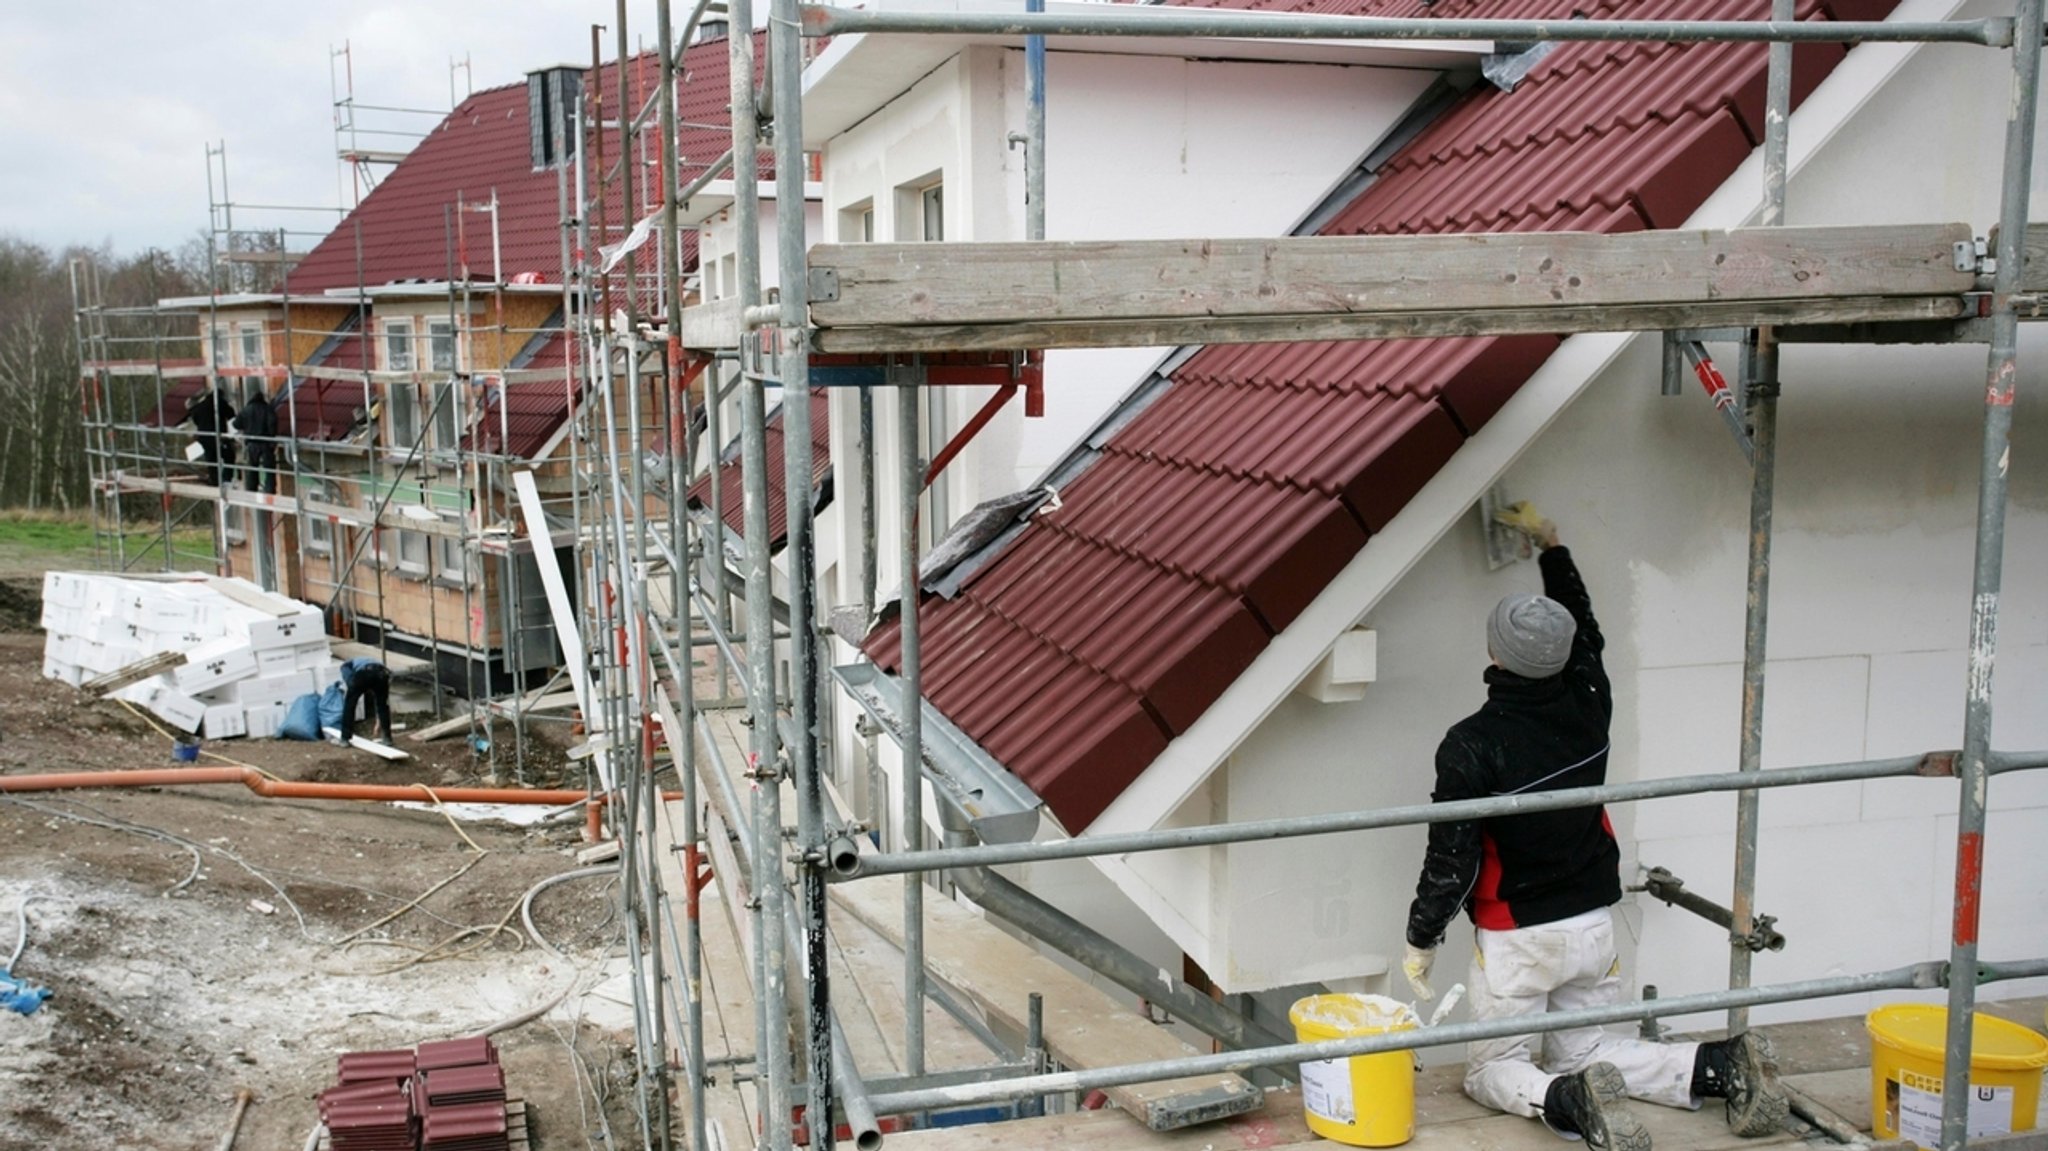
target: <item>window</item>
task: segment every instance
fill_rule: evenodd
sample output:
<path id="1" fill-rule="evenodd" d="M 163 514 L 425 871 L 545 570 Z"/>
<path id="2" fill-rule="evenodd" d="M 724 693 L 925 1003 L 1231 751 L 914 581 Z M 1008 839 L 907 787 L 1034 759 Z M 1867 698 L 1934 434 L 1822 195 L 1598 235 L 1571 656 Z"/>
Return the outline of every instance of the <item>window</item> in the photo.
<path id="1" fill-rule="evenodd" d="M 428 341 L 430 358 L 429 368 L 437 372 L 454 372 L 456 368 L 456 344 L 453 324 L 447 320 L 430 320 L 427 324 Z"/>
<path id="2" fill-rule="evenodd" d="M 437 576 L 441 581 L 456 586 L 467 586 L 471 581 L 464 540 L 458 535 L 436 536 L 434 543 Z"/>
<path id="3" fill-rule="evenodd" d="M 922 226 L 922 240 L 930 242 L 944 241 L 943 185 L 935 182 L 921 190 L 919 195 Z"/>
<path id="4" fill-rule="evenodd" d="M 874 204 L 871 198 L 841 210 L 839 214 L 838 240 L 843 243 L 864 242 L 873 242 L 875 238 Z"/>
<path id="5" fill-rule="evenodd" d="M 264 366 L 267 361 L 264 346 L 264 332 L 262 323 L 246 322 L 239 326 L 241 361 L 242 366 L 249 367 Z"/>
<path id="6" fill-rule="evenodd" d="M 224 535 L 230 544 L 238 544 L 246 541 L 246 510 L 237 504 L 222 504 L 222 518 Z"/>
<path id="7" fill-rule="evenodd" d="M 387 386 L 390 438 L 388 448 L 397 451 L 409 451 L 421 435 L 418 387 L 411 381 L 390 381 Z"/>
<path id="8" fill-rule="evenodd" d="M 413 371 L 415 366 L 413 343 L 413 327 L 411 319 L 387 321 L 385 325 L 386 368 L 393 371 Z"/>
<path id="9" fill-rule="evenodd" d="M 396 532 L 398 549 L 397 567 L 401 574 L 411 577 L 423 579 L 427 577 L 430 554 L 430 540 L 426 533 L 399 528 Z"/>
<path id="10" fill-rule="evenodd" d="M 430 385 L 434 442 L 432 446 L 440 450 L 453 452 L 459 448 L 461 432 L 459 383 L 452 380 L 442 380 Z"/>
<path id="11" fill-rule="evenodd" d="M 333 548 L 333 524 L 326 516 L 314 511 L 304 510 L 305 547 L 309 553 L 324 556 L 331 555 Z M 323 486 L 312 482 L 300 485 L 299 492 L 303 510 L 305 502 L 315 501 L 328 502 L 332 499 Z"/>
<path id="12" fill-rule="evenodd" d="M 211 355 L 210 363 L 215 367 L 222 367 L 231 365 L 231 358 L 226 325 L 216 324 L 211 327 L 210 351 Z"/>

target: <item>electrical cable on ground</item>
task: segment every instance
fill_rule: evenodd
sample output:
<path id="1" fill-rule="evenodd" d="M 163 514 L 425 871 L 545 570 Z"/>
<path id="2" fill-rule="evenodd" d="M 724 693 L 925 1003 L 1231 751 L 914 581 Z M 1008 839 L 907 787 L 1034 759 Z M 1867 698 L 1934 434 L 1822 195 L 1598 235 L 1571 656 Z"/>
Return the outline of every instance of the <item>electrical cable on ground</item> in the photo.
<path id="1" fill-rule="evenodd" d="M 39 899 L 47 901 L 50 897 L 33 894 L 24 894 L 17 905 L 18 928 L 16 944 L 6 964 L 0 966 L 0 970 L 12 971 L 25 952 L 28 924 L 26 910 L 29 904 Z"/>
<path id="2" fill-rule="evenodd" d="M 250 875 L 269 887 L 292 912 L 303 937 L 316 943 L 302 911 L 281 885 L 259 870 L 238 854 L 213 844 L 201 844 L 158 829 L 121 820 L 87 804 L 74 800 L 65 800 L 99 818 L 93 818 L 47 805 L 10 796 L 0 795 L 5 801 L 58 817 L 160 839 L 180 845 L 196 853 L 201 850 L 214 853 L 235 863 Z M 180 890 L 196 877 L 199 869 L 196 863 L 192 875 L 164 893 L 168 895 Z"/>
<path id="3" fill-rule="evenodd" d="M 375 921 L 351 932 L 336 941 L 333 946 L 343 946 L 370 932 L 389 924 L 420 906 L 426 900 L 466 874 L 485 858 L 486 853 L 480 851 L 474 855 L 457 871 L 439 881 L 401 906 Z M 452 924 L 459 927 L 464 925 Z"/>
<path id="4" fill-rule="evenodd" d="M 203 865 L 203 858 L 198 845 L 166 832 L 110 820 L 100 820 L 25 800 L 1 796 L 8 802 L 36 810 L 46 815 L 114 830 L 140 835 L 176 845 L 187 851 L 192 856 L 192 869 L 185 877 L 161 893 L 165 897 L 177 894 L 195 881 Z"/>

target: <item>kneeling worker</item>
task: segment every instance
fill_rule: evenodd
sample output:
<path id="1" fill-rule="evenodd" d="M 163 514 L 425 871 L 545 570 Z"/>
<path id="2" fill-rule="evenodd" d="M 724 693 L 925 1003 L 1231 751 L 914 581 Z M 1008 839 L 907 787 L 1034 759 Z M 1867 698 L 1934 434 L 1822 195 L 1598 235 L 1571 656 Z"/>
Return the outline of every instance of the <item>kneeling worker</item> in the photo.
<path id="1" fill-rule="evenodd" d="M 391 743 L 393 739 L 389 704 L 390 676 L 385 664 L 371 659 L 352 659 L 342 663 L 339 670 L 345 690 L 344 704 L 340 727 L 342 741 L 345 745 L 351 740 L 359 699 L 365 702 L 365 721 L 374 720 L 384 743 Z"/>
<path id="2" fill-rule="evenodd" d="M 1469 976 L 1473 1018 L 1487 1020 L 1616 1004 L 1624 998 L 1610 906 L 1621 899 L 1618 846 L 1602 806 L 1431 824 L 1428 846 L 1406 931 L 1405 976 L 1421 999 L 1434 998 L 1427 976 L 1449 920 L 1464 909 L 1476 925 L 1476 949 Z M 1552 522 L 1517 504 L 1509 521 L 1539 545 L 1545 595 L 1511 595 L 1499 602 L 1488 621 L 1487 703 L 1450 729 L 1437 751 L 1434 802 L 1597 786 L 1605 782 L 1613 701 L 1601 655 L 1604 644 L 1582 579 Z M 1541 1120 L 1563 1135 L 1582 1137 L 1598 1151 L 1649 1151 L 1650 1137 L 1625 1098 L 1696 1109 L 1702 1098 L 1724 1098 L 1728 1125 L 1739 1135 L 1754 1138 L 1780 1129 L 1789 1108 L 1764 1039 L 1746 1034 L 1715 1042 L 1658 1044 L 1585 1026 L 1540 1035 L 1530 1034 L 1470 1043 L 1464 1091 L 1485 1106 Z"/>

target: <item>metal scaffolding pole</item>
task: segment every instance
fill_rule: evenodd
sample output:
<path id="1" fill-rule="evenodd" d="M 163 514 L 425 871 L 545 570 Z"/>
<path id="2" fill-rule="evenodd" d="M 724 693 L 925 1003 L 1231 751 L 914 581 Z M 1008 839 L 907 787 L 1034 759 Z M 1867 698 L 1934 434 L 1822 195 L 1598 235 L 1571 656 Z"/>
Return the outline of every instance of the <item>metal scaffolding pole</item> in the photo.
<path id="1" fill-rule="evenodd" d="M 1188 1076 L 1244 1072 L 1260 1068 L 1548 1032 L 1715 1010 L 1737 1004 L 1749 1006 L 1888 990 L 1937 988 L 1943 984 L 1944 964 L 1928 962 L 1868 974 L 1831 977 L 1745 989 L 1720 991 L 1483 1021 L 1381 1032 L 1357 1037 L 1196 1056 L 1116 1067 L 1063 1072 L 876 1095 L 872 1101 L 880 1114 L 898 1114 L 938 1107 L 960 1107 L 1056 1093 L 1080 1092 Z M 2016 979 L 2048 974 L 2048 959 L 1999 965 L 1986 979 Z"/>
<path id="2" fill-rule="evenodd" d="M 1993 706 L 1993 666 L 2002 578 L 2011 424 L 2017 386 L 2017 300 L 2024 263 L 2041 67 L 2043 0 L 2020 0 L 2003 169 L 1980 472 L 1963 748 L 1958 769 L 1960 781 L 1941 1151 L 1959 1151 L 1966 1143 L 1976 984 L 1980 981 L 1978 938 Z"/>
<path id="3" fill-rule="evenodd" d="M 1738 771 L 1749 774 L 1760 770 L 1765 698 L 1769 584 L 1775 490 L 1779 349 L 1774 333 L 1766 327 L 1755 332 L 1754 373 L 1747 382 L 1752 472 L 1744 642 L 1743 685 Z M 1786 196 L 1792 55 L 1790 43 L 1769 44 L 1763 158 L 1764 202 L 1758 225 L 1771 228 L 1782 223 Z M 1730 940 L 1729 987 L 1749 986 L 1753 952 L 1749 946 L 1756 884 L 1760 795 L 1755 790 L 1738 792 Z M 1730 1009 L 1727 1026 L 1730 1036 L 1747 1031 L 1747 1008 Z M 1794 21 L 1794 0 L 1773 0 L 1772 15 L 1776 21 Z"/>
<path id="4" fill-rule="evenodd" d="M 785 921 L 781 862 L 780 766 L 772 669 L 774 661 L 765 432 L 765 387 L 756 374 L 741 380 L 742 467 L 745 552 L 745 592 L 748 660 L 754 672 L 750 697 L 753 836 L 763 849 L 754 887 L 758 1017 L 762 1022 L 758 1052 L 762 1135 L 767 1148 L 787 1148 L 791 1141 L 791 1065 L 786 1033 Z M 727 9 L 734 33 L 730 38 L 733 153 L 747 161 L 735 165 L 736 272 L 738 296 L 749 307 L 761 297 L 758 245 L 758 164 L 754 161 L 758 132 L 754 108 L 754 46 L 752 0 L 732 0 Z"/>
<path id="5" fill-rule="evenodd" d="M 786 548 L 794 741 L 791 756 L 798 808 L 801 925 L 807 996 L 808 1114 L 812 1148 L 832 1146 L 832 1066 L 824 845 L 824 792 L 820 761 L 819 690 L 815 548 L 811 497 L 813 456 L 808 351 L 807 239 L 804 182 L 807 171 L 802 144 L 802 46 L 796 0 L 772 0 L 769 41 L 773 70 L 784 81 L 774 86 L 773 107 L 776 149 L 778 283 L 782 334 L 778 375 L 782 389 L 784 476 L 787 524 Z"/>
<path id="6" fill-rule="evenodd" d="M 918 389 L 911 385 L 902 387 L 897 395 L 898 417 L 900 553 L 901 582 L 900 605 L 901 674 L 907 706 L 902 721 L 900 840 L 904 854 L 915 857 L 923 850 L 922 777 L 923 752 L 918 539 L 918 506 L 924 475 L 918 451 L 919 421 Z M 925 997 L 923 879 L 917 877 L 904 885 L 904 929 L 906 1032 L 905 1072 L 912 1076 L 925 1072 L 924 1001 Z"/>
<path id="7" fill-rule="evenodd" d="M 837 861 L 840 879 L 1138 853 L 1292 838 L 1422 824 L 1465 821 L 1684 795 L 1895 777 L 1949 778 L 1955 774 L 1958 751 L 1936 751 L 1924 755 L 1766 770 L 1750 773 L 1725 772 L 1347 812 L 1083 836 L 1072 839 L 863 855 Z M 2048 768 L 2048 750 L 2019 753 L 1987 752 L 1986 769 L 1990 774 Z"/>
<path id="8" fill-rule="evenodd" d="M 1161 11 L 1156 9 L 1054 14 L 878 11 L 807 5 L 801 9 L 805 35 L 823 37 L 868 33 L 973 34 L 997 36 L 1062 35 L 1469 41 L 1788 42 L 1821 43 L 1894 42 L 1948 42 L 2009 48 L 2014 41 L 2014 21 L 2006 18 L 1928 22 L 1812 21 L 1558 20 L 1391 18 L 1301 14 L 1253 14 L 1224 11 Z"/>
<path id="9" fill-rule="evenodd" d="M 691 1148 L 707 1148 L 703 1022 L 700 902 L 696 879 L 698 868 L 697 788 L 694 723 L 695 700 L 690 639 L 693 631 L 687 517 L 682 510 L 689 479 L 687 395 L 679 375 L 681 311 L 680 231 L 677 210 L 677 94 L 679 45 L 671 32 L 671 0 L 658 0 L 656 12 L 661 55 L 660 109 L 662 209 L 661 256 L 669 337 L 665 359 L 669 401 L 669 514 L 673 608 L 681 650 L 678 684 L 681 712 L 680 730 L 667 733 L 683 791 L 682 853 L 686 928 L 679 958 L 684 984 L 683 1055 L 688 1084 Z M 689 17 L 684 43 L 707 2 L 699 0 Z M 658 804 L 651 770 L 647 776 L 650 808 Z"/>

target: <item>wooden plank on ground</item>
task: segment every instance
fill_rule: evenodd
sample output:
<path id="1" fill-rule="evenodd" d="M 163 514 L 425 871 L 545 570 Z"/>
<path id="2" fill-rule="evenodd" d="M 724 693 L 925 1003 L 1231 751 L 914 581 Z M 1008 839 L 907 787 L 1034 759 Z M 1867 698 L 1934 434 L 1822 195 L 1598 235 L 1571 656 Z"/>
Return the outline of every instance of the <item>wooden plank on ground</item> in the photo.
<path id="1" fill-rule="evenodd" d="M 1626 234 L 1568 233 L 1337 236 L 1123 241 L 825 244 L 812 248 L 813 287 L 811 318 L 820 327 L 1187 318 L 1215 319 L 1379 312 L 1504 309 L 1958 294 L 1972 289 L 1975 271 L 1955 268 L 1955 244 L 1972 240 L 1969 225 L 1951 223 L 1852 227 L 1806 227 L 1646 231 Z"/>
<path id="2" fill-rule="evenodd" d="M 172 671 L 188 662 L 188 652 L 170 651 L 152 655 L 118 669 L 86 680 L 79 686 L 89 695 L 100 696 L 160 674 Z"/>
<path id="3" fill-rule="evenodd" d="M 977 1003 L 1001 1031 L 1022 1034 L 1029 995 L 1035 991 L 1044 995 L 1044 1041 L 1054 1058 L 1069 1068 L 1086 1069 L 1183 1058 L 1201 1053 L 961 905 L 933 897 L 926 902 L 926 961 L 932 975 Z M 1255 1110 L 1261 1105 L 1261 1091 L 1236 1074 L 1212 1074 L 1108 1089 L 1110 1099 L 1153 1130 L 1168 1130 Z M 890 876 L 833 886 L 831 895 L 898 948 L 903 945 L 903 876 Z"/>
<path id="4" fill-rule="evenodd" d="M 818 352 L 866 354 L 899 352 L 978 351 L 1244 343 L 1649 331 L 1721 327 L 1907 324 L 1958 320 L 1974 314 L 1961 294 L 1956 295 L 1824 297 L 1784 300 L 1589 305 L 1461 311 L 1435 309 L 1207 319 L 1192 317 L 1055 321 L 1036 320 L 978 324 L 849 326 L 819 328 L 812 338 Z"/>

